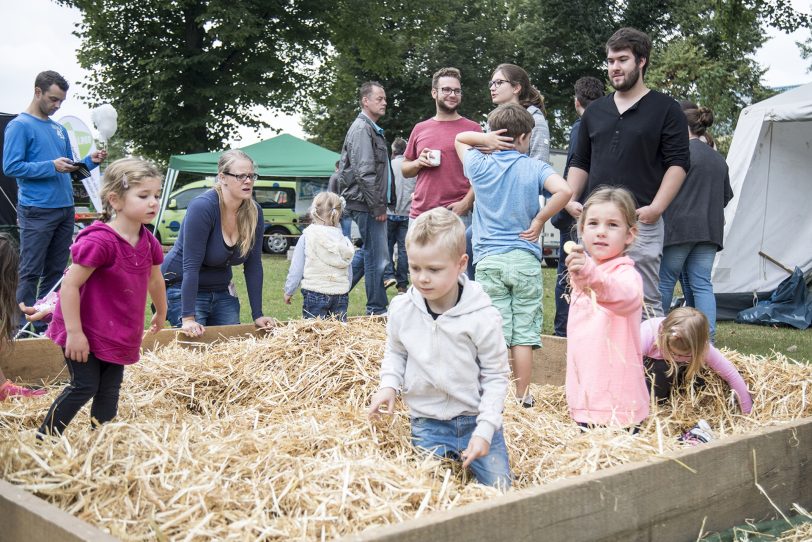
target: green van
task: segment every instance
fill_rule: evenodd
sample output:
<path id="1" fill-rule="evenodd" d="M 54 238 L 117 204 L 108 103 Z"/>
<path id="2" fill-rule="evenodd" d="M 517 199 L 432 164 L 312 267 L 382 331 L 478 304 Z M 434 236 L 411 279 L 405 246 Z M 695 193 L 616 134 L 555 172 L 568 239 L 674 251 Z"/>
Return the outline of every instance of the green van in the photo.
<path id="1" fill-rule="evenodd" d="M 288 249 L 302 233 L 299 227 L 300 217 L 297 211 L 297 182 L 289 181 L 257 180 L 254 185 L 253 197 L 260 205 L 263 211 L 264 223 L 264 231 L 263 248 L 265 252 L 278 254 L 285 253 Z M 191 200 L 213 186 L 213 180 L 199 180 L 185 185 L 171 194 L 156 233 L 158 241 L 165 245 L 172 245 L 177 239 L 186 210 Z"/>

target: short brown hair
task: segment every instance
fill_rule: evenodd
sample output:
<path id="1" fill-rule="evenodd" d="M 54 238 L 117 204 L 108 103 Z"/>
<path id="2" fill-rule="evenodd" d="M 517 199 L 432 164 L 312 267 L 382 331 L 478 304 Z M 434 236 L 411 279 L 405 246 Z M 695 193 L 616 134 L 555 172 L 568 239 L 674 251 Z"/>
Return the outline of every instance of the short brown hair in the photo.
<path id="1" fill-rule="evenodd" d="M 408 256 L 409 247 L 415 245 L 423 246 L 431 244 L 439 244 L 453 258 L 457 258 L 466 253 L 465 226 L 457 215 L 445 207 L 438 207 L 419 215 L 409 227 L 405 241 Z"/>
<path id="2" fill-rule="evenodd" d="M 578 79 L 574 85 L 575 97 L 584 109 L 591 103 L 604 95 L 604 85 L 602 81 L 592 76 L 586 76 Z"/>
<path id="3" fill-rule="evenodd" d="M 69 87 L 68 81 L 58 73 L 52 70 L 39 72 L 35 79 L 35 88 L 39 88 L 43 93 L 49 90 L 52 85 L 57 85 L 62 91 L 67 92 Z"/>
<path id="4" fill-rule="evenodd" d="M 650 63 L 650 54 L 652 46 L 652 42 L 648 35 L 634 28 L 628 27 L 624 27 L 615 32 L 606 43 L 606 47 L 607 53 L 610 49 L 616 51 L 630 48 L 638 64 L 641 58 L 645 58 L 646 62 L 642 69 L 642 73 L 644 76 Z"/>
<path id="5" fill-rule="evenodd" d="M 456 79 L 461 82 L 461 74 L 459 69 L 452 67 L 444 67 L 435 72 L 432 78 L 432 88 L 437 88 L 438 82 L 441 77 L 451 77 Z"/>
<path id="6" fill-rule="evenodd" d="M 526 108 L 518 104 L 512 103 L 500 105 L 488 115 L 488 123 L 489 129 L 493 131 L 497 130 L 506 129 L 505 135 L 515 139 L 522 135 L 531 133 L 535 125 L 535 121 Z"/>

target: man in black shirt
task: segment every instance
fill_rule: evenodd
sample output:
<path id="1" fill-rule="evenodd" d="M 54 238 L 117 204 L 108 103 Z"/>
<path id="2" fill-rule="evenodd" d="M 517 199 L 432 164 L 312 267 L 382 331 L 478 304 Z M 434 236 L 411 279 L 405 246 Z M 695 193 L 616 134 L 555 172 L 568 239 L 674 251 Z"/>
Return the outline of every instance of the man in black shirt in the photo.
<path id="1" fill-rule="evenodd" d="M 585 191 L 589 194 L 600 185 L 622 186 L 630 190 L 637 200 L 638 238 L 628 252 L 644 280 L 644 318 L 663 316 L 658 285 L 664 235 L 662 214 L 679 191 L 690 165 L 687 123 L 677 102 L 670 97 L 645 87 L 644 76 L 650 60 L 651 40 L 647 35 L 633 28 L 621 28 L 607 42 L 607 69 L 611 84 L 617 91 L 593 102 L 583 115 L 575 151 L 570 164 L 568 179 L 573 191 L 573 197 L 566 210 L 577 218 L 583 209 L 577 198 Z"/>

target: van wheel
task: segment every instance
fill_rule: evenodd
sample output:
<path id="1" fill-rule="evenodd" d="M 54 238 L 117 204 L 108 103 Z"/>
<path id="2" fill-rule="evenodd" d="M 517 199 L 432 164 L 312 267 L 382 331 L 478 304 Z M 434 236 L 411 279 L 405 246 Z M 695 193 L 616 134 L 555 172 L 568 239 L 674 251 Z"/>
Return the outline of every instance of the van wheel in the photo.
<path id="1" fill-rule="evenodd" d="M 283 254 L 287 252 L 290 246 L 290 239 L 286 236 L 290 234 L 285 228 L 275 227 L 268 230 L 263 238 L 263 249 L 266 253 L 277 254 Z"/>
<path id="2" fill-rule="evenodd" d="M 544 258 L 545 265 L 549 268 L 557 268 L 558 264 L 558 259 L 556 258 Z"/>

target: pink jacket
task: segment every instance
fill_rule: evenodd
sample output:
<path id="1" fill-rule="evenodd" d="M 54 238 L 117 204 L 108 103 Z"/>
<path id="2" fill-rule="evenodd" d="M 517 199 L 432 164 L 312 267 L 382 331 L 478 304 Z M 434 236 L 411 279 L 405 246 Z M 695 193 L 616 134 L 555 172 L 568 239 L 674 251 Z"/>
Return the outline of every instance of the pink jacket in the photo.
<path id="1" fill-rule="evenodd" d="M 752 409 L 752 400 L 746 384 L 734 365 L 717 349 L 710 344 L 705 363 L 729 384 L 737 395 L 740 407 L 744 414 L 749 414 Z M 664 318 L 654 318 L 641 323 L 641 343 L 643 355 L 655 359 L 661 360 L 665 358 L 655 342 Z M 680 363 L 688 363 L 687 359 L 678 358 L 673 361 Z"/>
<path id="2" fill-rule="evenodd" d="M 577 273 L 570 273 L 572 288 L 568 323 L 566 395 L 571 415 L 576 422 L 600 425 L 629 426 L 639 423 L 648 416 L 650 400 L 645 381 L 640 338 L 643 293 L 642 280 L 630 258 L 621 256 L 597 266 L 588 256 L 584 269 Z"/>

